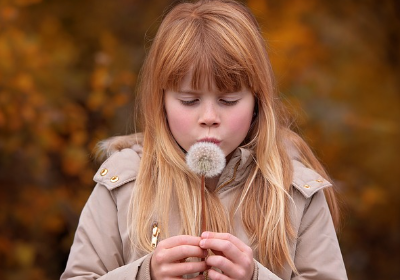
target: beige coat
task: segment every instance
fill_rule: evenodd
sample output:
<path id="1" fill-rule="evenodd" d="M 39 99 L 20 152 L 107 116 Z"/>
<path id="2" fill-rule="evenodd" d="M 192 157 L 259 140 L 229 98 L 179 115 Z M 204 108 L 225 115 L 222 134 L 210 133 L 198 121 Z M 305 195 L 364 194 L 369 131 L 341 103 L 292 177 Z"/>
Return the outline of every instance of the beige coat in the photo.
<path id="1" fill-rule="evenodd" d="M 131 250 L 127 225 L 127 214 L 130 197 L 134 186 L 142 150 L 141 146 L 135 145 L 131 148 L 114 152 L 101 166 L 93 179 L 97 183 L 82 212 L 65 271 L 60 279 L 150 279 L 150 265 L 151 254 L 143 254 Z M 324 279 L 347 279 L 346 273 L 338 242 L 329 211 L 322 189 L 332 185 L 312 170 L 307 168 L 298 161 L 293 160 L 294 173 L 292 197 L 295 205 L 292 209 L 292 221 L 298 237 L 291 251 L 292 257 L 300 275 L 294 275 L 288 266 L 281 273 L 274 273 L 259 263 L 255 257 L 256 268 L 252 279 Z M 223 172 L 219 181 L 219 185 L 235 177 L 231 183 L 219 190 L 218 195 L 225 206 L 233 199 L 234 191 L 245 178 L 250 156 L 249 150 L 238 149 L 235 153 Z M 235 235 L 248 244 L 248 239 L 240 222 L 236 222 Z M 179 218 L 176 214 L 171 220 L 170 234 L 178 234 L 179 228 Z M 232 169 L 240 161 L 239 168 L 234 176 Z M 143 229 L 148 230 L 151 235 L 151 229 Z"/>

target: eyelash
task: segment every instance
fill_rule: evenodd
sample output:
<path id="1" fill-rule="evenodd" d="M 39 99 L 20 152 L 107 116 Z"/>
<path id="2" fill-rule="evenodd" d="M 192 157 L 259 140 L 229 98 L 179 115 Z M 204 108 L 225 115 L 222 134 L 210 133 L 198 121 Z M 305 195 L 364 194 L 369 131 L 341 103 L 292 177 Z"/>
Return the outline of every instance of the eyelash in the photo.
<path id="1" fill-rule="evenodd" d="M 193 100 L 180 100 L 181 104 L 186 106 L 190 106 L 195 105 L 195 103 L 199 100 L 195 99 Z"/>
<path id="2" fill-rule="evenodd" d="M 199 99 L 196 99 L 192 100 L 180 100 L 181 104 L 187 106 L 191 106 L 195 105 L 198 100 Z M 225 105 L 228 106 L 232 106 L 238 103 L 239 100 L 230 101 L 222 99 L 219 101 L 221 102 Z"/>
<path id="3" fill-rule="evenodd" d="M 220 101 L 223 103 L 224 103 L 224 105 L 228 106 L 232 106 L 238 103 L 239 100 L 230 101 L 221 99 Z"/>

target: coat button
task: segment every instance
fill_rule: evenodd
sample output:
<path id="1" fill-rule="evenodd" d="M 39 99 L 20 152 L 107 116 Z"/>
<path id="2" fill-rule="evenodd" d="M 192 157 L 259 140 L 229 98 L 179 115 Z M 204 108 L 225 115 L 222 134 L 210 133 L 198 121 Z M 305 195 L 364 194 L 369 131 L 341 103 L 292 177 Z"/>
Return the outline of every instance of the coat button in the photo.
<path id="1" fill-rule="evenodd" d="M 324 181 L 321 179 L 317 179 L 316 182 L 321 183 Z"/>
<path id="2" fill-rule="evenodd" d="M 302 187 L 309 189 L 307 188 L 309 188 L 311 187 L 307 184 Z"/>
<path id="3" fill-rule="evenodd" d="M 100 173 L 101 176 L 105 176 L 108 172 L 108 169 L 104 168 Z"/>
<path id="4" fill-rule="evenodd" d="M 117 182 L 119 179 L 119 177 L 118 176 L 114 176 L 110 178 L 110 181 L 113 183 Z"/>

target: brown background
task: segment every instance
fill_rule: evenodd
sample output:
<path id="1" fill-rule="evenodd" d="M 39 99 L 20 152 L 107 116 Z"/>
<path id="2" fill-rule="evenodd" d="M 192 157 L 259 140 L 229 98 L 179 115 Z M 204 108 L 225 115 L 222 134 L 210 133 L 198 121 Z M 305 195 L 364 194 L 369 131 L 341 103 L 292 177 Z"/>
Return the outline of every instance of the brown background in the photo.
<path id="1" fill-rule="evenodd" d="M 85 1 L 71 0 L 0 0 L 0 279 L 57 279 L 63 270 L 81 210 L 94 185 L 92 178 L 100 163 L 94 160 L 93 149 L 98 140 L 132 131 L 133 100 L 137 75 L 150 41 L 160 22 L 162 12 L 173 2 L 166 0 L 89 0 Z M 343 206 L 343 224 L 339 239 L 350 279 L 400 279 L 400 191 L 399 186 L 400 106 L 400 2 L 393 0 L 282 1 L 248 0 L 248 4 L 259 19 L 266 39 L 282 97 L 295 117 L 298 130 L 311 145 L 339 187 Z"/>

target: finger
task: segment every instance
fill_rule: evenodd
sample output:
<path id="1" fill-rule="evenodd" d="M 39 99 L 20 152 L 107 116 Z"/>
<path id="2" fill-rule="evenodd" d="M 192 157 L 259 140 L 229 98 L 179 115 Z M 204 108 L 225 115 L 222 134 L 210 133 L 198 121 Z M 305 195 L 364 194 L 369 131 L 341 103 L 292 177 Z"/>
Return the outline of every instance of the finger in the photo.
<path id="1" fill-rule="evenodd" d="M 168 273 L 166 270 L 167 275 L 180 276 L 189 274 L 200 273 L 204 272 L 207 268 L 206 262 L 204 261 L 194 261 L 196 262 L 191 262 L 175 263 L 171 264 L 168 268 Z"/>
<path id="2" fill-rule="evenodd" d="M 206 257 L 207 253 L 207 251 L 203 249 L 198 246 L 186 245 L 181 245 L 169 249 L 159 248 L 157 248 L 153 255 L 154 260 L 157 264 L 177 262 L 183 259 L 185 259 L 191 257 L 202 258 Z"/>
<path id="3" fill-rule="evenodd" d="M 181 245 L 170 249 L 167 249 L 166 252 L 169 255 L 166 257 L 170 258 L 170 262 L 174 261 L 178 261 L 184 259 L 192 257 L 197 258 L 205 258 L 207 255 L 207 250 L 203 249 L 198 246 L 185 245 Z"/>
<path id="4" fill-rule="evenodd" d="M 209 266 L 216 268 L 220 270 L 226 275 L 232 278 L 236 278 L 233 276 L 237 275 L 236 268 L 237 270 L 237 266 L 228 259 L 222 256 L 218 256 L 214 255 L 215 256 L 210 256 L 206 259 L 206 263 L 208 267 Z"/>
<path id="5" fill-rule="evenodd" d="M 208 274 L 211 270 L 210 278 L 214 280 L 215 279 L 251 279 L 254 269 L 254 263 L 238 265 L 233 263 L 227 259 L 221 256 L 210 256 L 206 261 L 207 265 L 211 265 L 219 270 L 208 269 Z"/>
<path id="6" fill-rule="evenodd" d="M 218 251 L 217 254 L 219 256 L 221 251 L 222 255 L 228 258 L 233 261 L 233 262 L 238 263 L 242 260 L 243 256 L 243 251 L 239 250 L 237 246 L 231 242 L 227 240 L 215 239 L 204 239 L 200 241 L 200 248 L 205 249 L 211 249 L 213 252 Z"/>
<path id="7" fill-rule="evenodd" d="M 225 275 L 213 269 L 209 269 L 207 273 L 208 277 L 208 279 L 217 280 L 230 280 L 230 277 L 227 275 Z"/>
<path id="8" fill-rule="evenodd" d="M 174 236 L 160 241 L 157 247 L 166 248 L 166 249 L 175 247 L 181 245 L 189 245 L 198 246 L 199 243 L 201 239 L 202 238 L 194 236 L 186 235 L 177 235 L 179 236 Z"/>
<path id="9" fill-rule="evenodd" d="M 218 239 L 227 240 L 231 242 L 242 251 L 247 251 L 249 247 L 241 240 L 235 236 L 231 234 L 227 233 L 209 232 L 204 232 L 201 234 L 201 238 L 204 239 Z"/>

